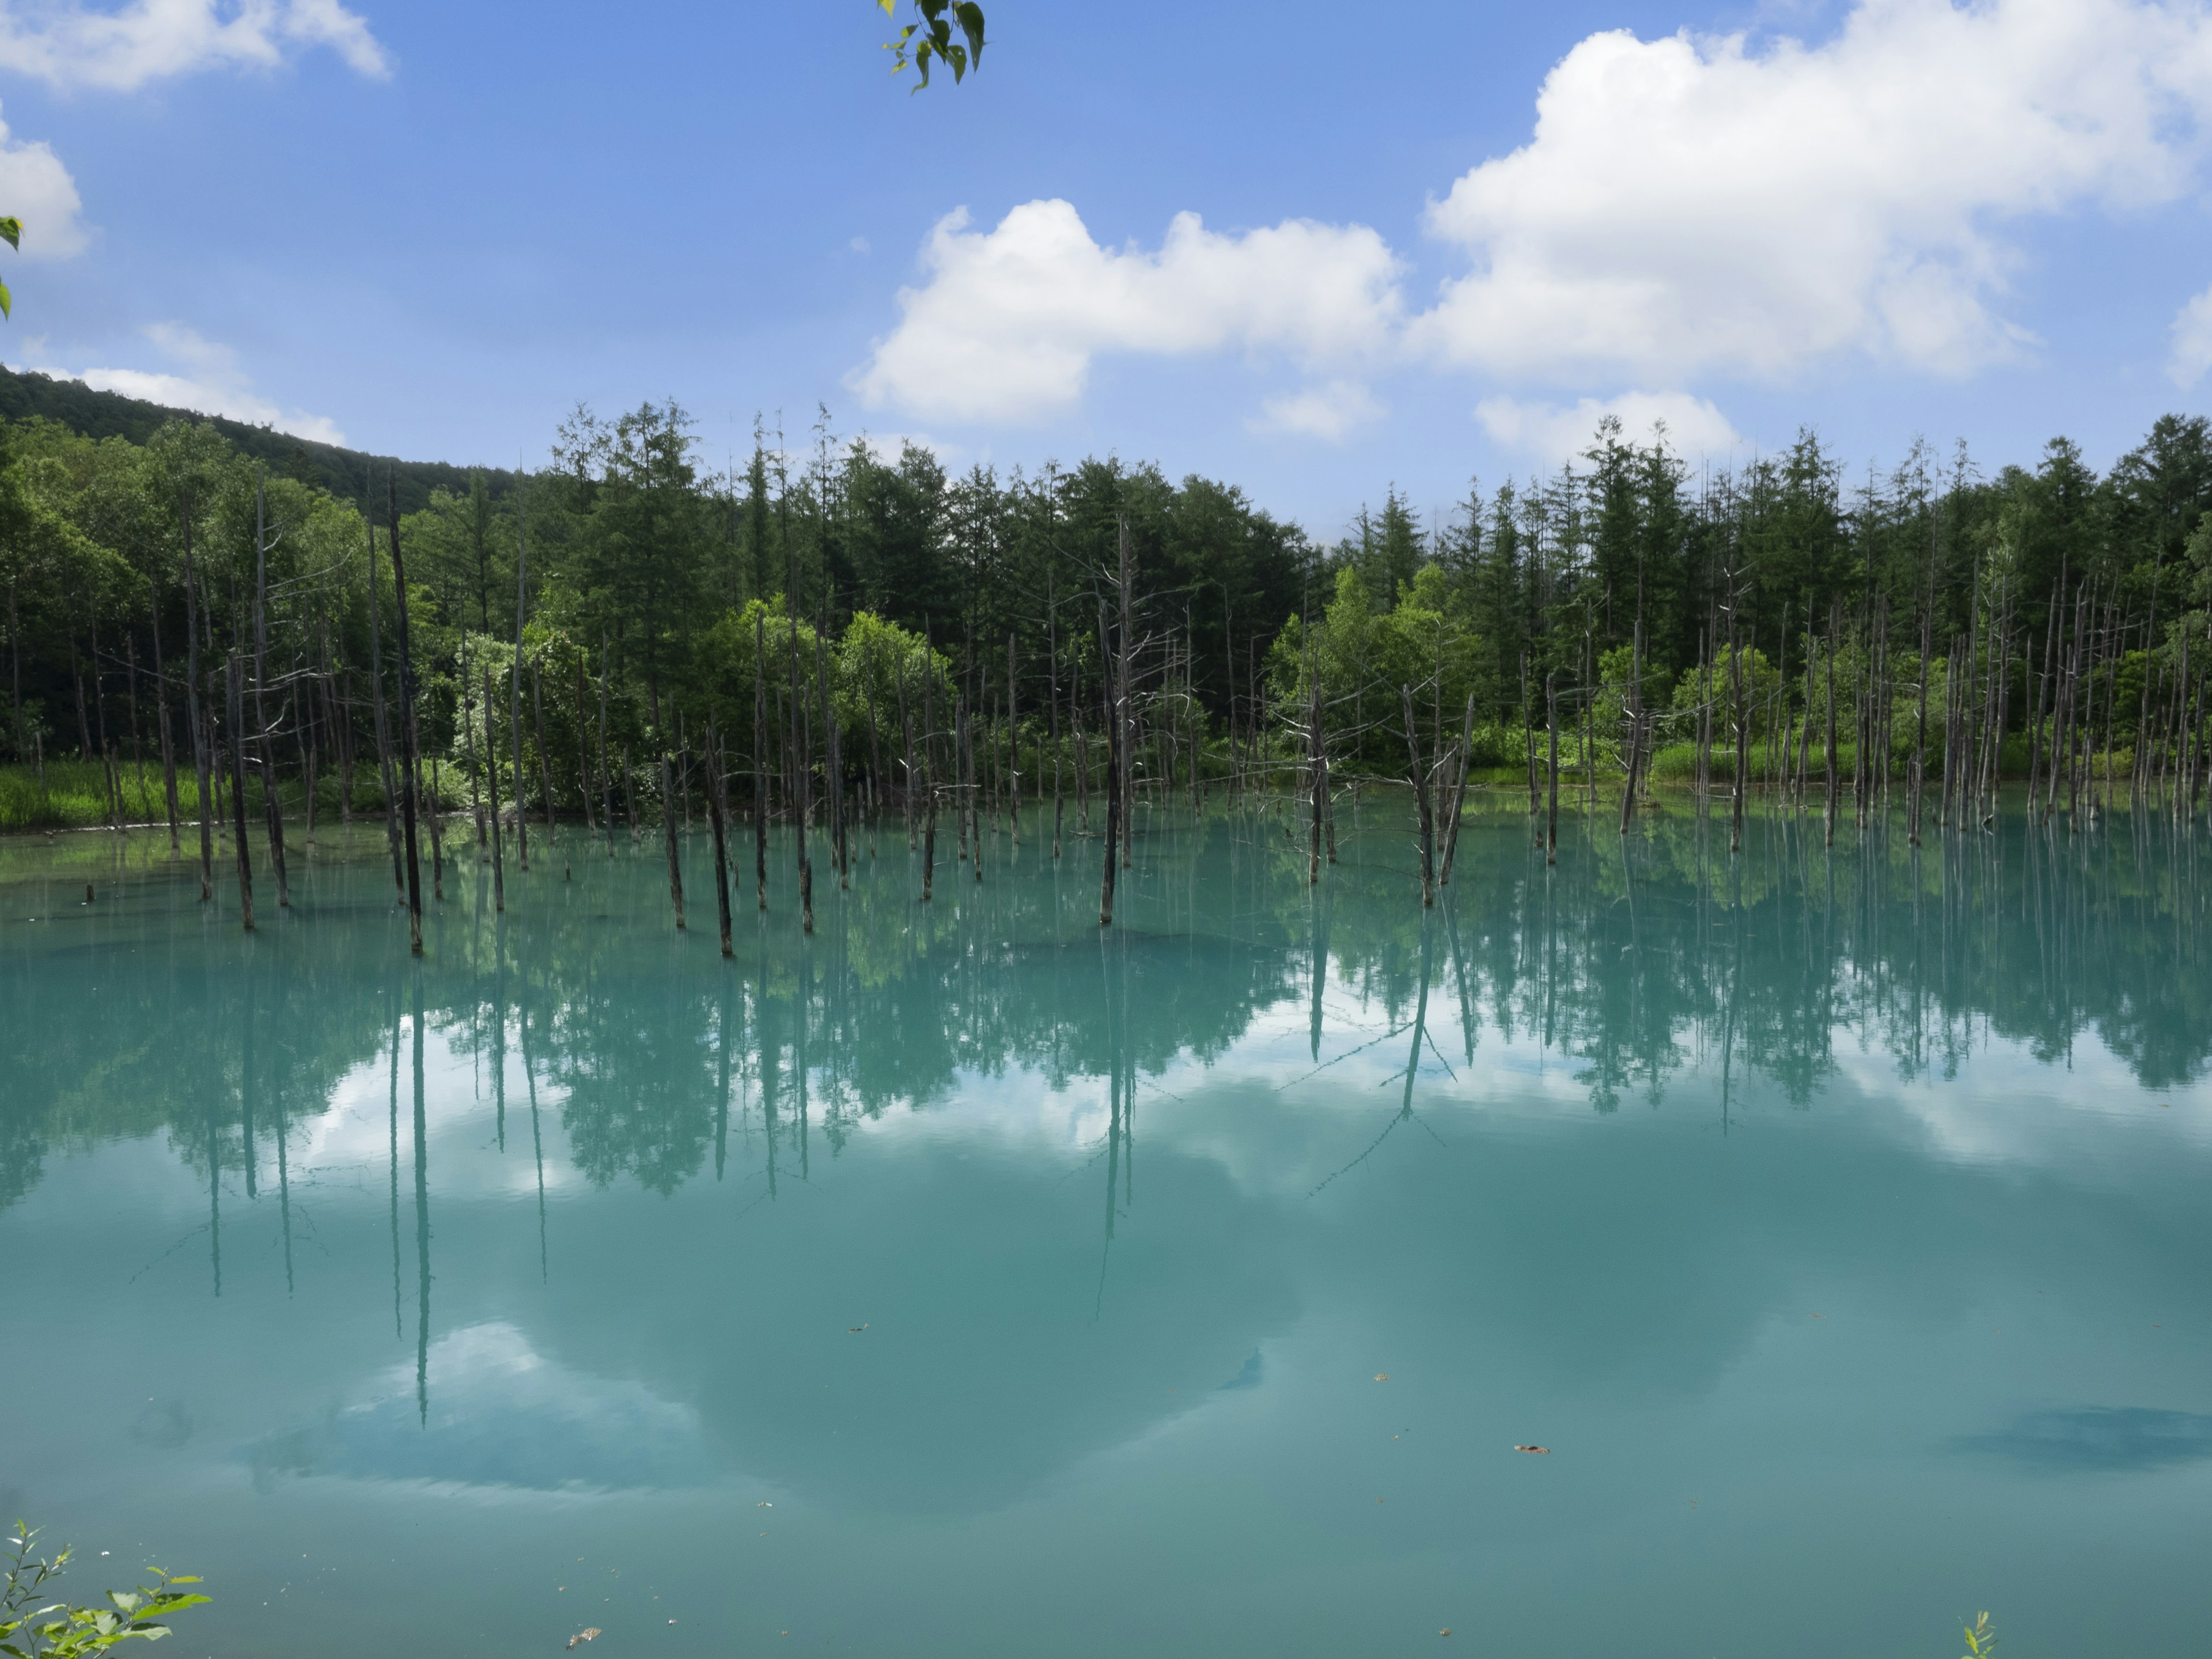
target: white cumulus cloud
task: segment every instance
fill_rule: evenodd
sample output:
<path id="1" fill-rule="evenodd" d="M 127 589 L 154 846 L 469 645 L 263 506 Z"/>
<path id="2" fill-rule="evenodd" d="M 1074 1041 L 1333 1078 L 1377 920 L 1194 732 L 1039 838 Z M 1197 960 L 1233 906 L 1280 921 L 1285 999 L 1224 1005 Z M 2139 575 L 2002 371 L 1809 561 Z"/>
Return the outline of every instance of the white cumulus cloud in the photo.
<path id="1" fill-rule="evenodd" d="M 112 392 L 161 404 L 270 427 L 303 438 L 337 445 L 346 442 L 343 431 L 329 418 L 282 406 L 257 393 L 232 348 L 207 339 L 179 322 L 151 324 L 141 332 L 183 373 L 125 368 L 96 367 L 76 371 L 40 366 L 38 372 L 81 380 L 94 390 Z"/>
<path id="2" fill-rule="evenodd" d="M 1669 448 L 1682 456 L 1719 458 L 1744 442 L 1729 422 L 1711 402 L 1681 392 L 1653 393 L 1632 392 L 1605 400 L 1585 397 L 1570 406 L 1525 402 L 1502 396 L 1482 400 L 1475 410 L 1480 424 L 1499 446 L 1553 464 L 1575 459 L 1589 448 L 1601 421 L 1608 416 L 1620 420 L 1624 440 L 1641 445 L 1662 428 Z"/>
<path id="3" fill-rule="evenodd" d="M 294 51 L 328 46 L 362 75 L 381 76 L 390 73 L 390 58 L 362 16 L 334 0 L 133 0 L 117 11 L 94 9 L 75 3 L 26 6 L 18 0 L 0 0 L 0 70 L 35 76 L 57 87 L 131 91 L 155 80 L 221 67 L 275 67 Z"/>
<path id="4" fill-rule="evenodd" d="M 1337 441 L 1353 427 L 1380 416 L 1385 410 L 1365 386 L 1355 381 L 1340 380 L 1263 402 L 1261 417 L 1248 423 L 1255 431 L 1276 431 Z"/>
<path id="5" fill-rule="evenodd" d="M 1620 388 L 1766 381 L 1855 364 L 1954 379 L 2030 353 L 2038 341 L 2009 314 L 2032 225 L 2166 208 L 2203 192 L 2212 135 L 2212 0 L 1856 0 L 1826 36 L 1594 33 L 1572 47 L 1541 82 L 1527 143 L 1474 166 L 1428 207 L 1424 224 L 1451 264 L 1427 310 L 1403 302 L 1401 261 L 1376 231 L 1303 220 L 1224 235 L 1182 214 L 1158 249 L 1101 246 L 1067 201 L 1031 201 L 983 232 L 958 212 L 937 225 L 922 252 L 923 281 L 899 294 L 900 319 L 853 380 L 867 399 L 941 417 L 1010 422 L 1051 415 L 1079 399 L 1094 362 L 1111 354 L 1279 356 L 1300 368 L 1305 385 L 1262 405 L 1253 427 L 1331 438 L 1379 411 L 1369 388 L 1381 373 L 1417 366 L 1474 374 L 1504 393 L 1622 394 L 1561 407 L 1492 398 L 1481 420 L 1539 449 L 1587 410 L 1668 399 L 1678 441 L 1726 447 L 1735 435 L 1711 402 Z M 2186 386 L 2212 370 L 2212 289 L 2175 319 L 2168 371 Z"/>
<path id="6" fill-rule="evenodd" d="M 22 221 L 21 252 L 26 258 L 67 258 L 82 251 L 88 238 L 79 218 L 82 205 L 76 185 L 66 167 L 46 143 L 14 141 L 4 121 L 0 121 L 0 210 Z"/>
<path id="7" fill-rule="evenodd" d="M 1530 143 L 1464 174 L 1428 214 L 1431 233 L 1468 251 L 1474 264 L 1413 328 L 1415 345 L 1440 359 L 1510 377 L 1676 379 L 1705 372 L 1775 378 L 1814 362 L 1850 353 L 1940 374 L 1960 374 L 2014 354 L 2028 341 L 1997 309 L 2020 258 L 2002 234 L 2008 222 L 2094 206 L 2123 210 L 2171 201 L 2191 189 L 2212 94 L 2212 27 L 2200 4 L 2139 0 L 1863 0 L 1825 43 L 1604 33 L 1577 44 L 1545 80 Z"/>
<path id="8" fill-rule="evenodd" d="M 2191 298 L 2177 314 L 2171 327 L 2172 342 L 2168 364 L 2169 375 L 2184 389 L 2193 387 L 2212 367 L 2212 287 Z"/>
<path id="9" fill-rule="evenodd" d="M 1206 230 L 1196 214 L 1178 214 L 1158 252 L 1101 247 L 1067 201 L 1041 199 L 1014 208 L 989 232 L 971 231 L 964 209 L 939 222 L 924 248 L 925 285 L 900 292 L 901 320 L 853 381 L 870 405 L 889 403 L 940 418 L 1029 421 L 1066 409 L 1080 398 L 1094 358 L 1110 352 L 1178 356 L 1231 349 L 1279 353 L 1306 367 L 1354 362 L 1388 349 L 1399 313 L 1398 261 L 1376 231 L 1300 221 L 1231 234 Z"/>

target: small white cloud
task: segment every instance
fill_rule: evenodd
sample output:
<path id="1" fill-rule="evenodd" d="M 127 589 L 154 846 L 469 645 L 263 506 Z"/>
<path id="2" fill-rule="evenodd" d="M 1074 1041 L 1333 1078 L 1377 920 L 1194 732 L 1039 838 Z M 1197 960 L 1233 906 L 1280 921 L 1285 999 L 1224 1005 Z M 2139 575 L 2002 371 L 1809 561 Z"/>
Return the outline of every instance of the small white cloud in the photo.
<path id="1" fill-rule="evenodd" d="M 1305 365 L 1357 360 L 1387 348 L 1399 309 L 1397 260 L 1374 230 L 1297 221 L 1232 235 L 1207 231 L 1194 213 L 1176 216 L 1158 252 L 1101 247 L 1066 200 L 1037 200 L 1013 209 L 988 233 L 971 232 L 964 209 L 938 222 L 923 252 L 927 285 L 899 293 L 902 321 L 851 381 L 872 406 L 888 403 L 951 419 L 1032 421 L 1069 407 L 1081 396 L 1093 359 L 1103 354 L 1192 355 L 1229 348 L 1281 352 Z"/>
<path id="2" fill-rule="evenodd" d="M 871 244 L 865 236 L 854 236 L 848 243 L 848 249 L 856 254 L 866 257 L 872 252 Z"/>
<path id="3" fill-rule="evenodd" d="M 40 366 L 38 372 L 81 380 L 94 390 L 112 392 L 161 404 L 270 427 L 305 439 L 343 446 L 345 434 L 331 419 L 295 409 L 285 409 L 257 394 L 230 347 L 207 340 L 181 323 L 166 322 L 151 325 L 141 331 L 161 353 L 189 372 L 182 374 L 119 368 L 92 368 L 79 372 Z"/>
<path id="4" fill-rule="evenodd" d="M 45 143 L 20 143 L 11 139 L 5 121 L 0 121 L 0 210 L 18 217 L 22 222 L 21 252 L 26 258 L 69 258 L 82 251 L 88 238 L 79 218 L 82 204 L 76 184 L 66 167 Z"/>
<path id="5" fill-rule="evenodd" d="M 2191 298 L 2176 315 L 2171 326 L 2172 345 L 2168 364 L 2168 374 L 2181 388 L 2192 388 L 2212 367 L 2212 287 Z"/>
<path id="6" fill-rule="evenodd" d="M 1355 426 L 1376 418 L 1387 412 L 1364 385 L 1340 379 L 1291 395 L 1263 401 L 1261 416 L 1247 423 L 1252 431 L 1296 434 L 1336 441 Z"/>
<path id="7" fill-rule="evenodd" d="M 219 67 L 276 68 L 293 49 L 332 48 L 357 72 L 376 78 L 390 74 L 390 58 L 362 18 L 335 0 L 133 0 L 118 11 L 93 10 L 77 3 L 0 8 L 0 69 L 36 77 L 58 88 L 131 91 L 154 81 Z"/>
<path id="8" fill-rule="evenodd" d="M 1478 404 L 1475 416 L 1487 434 L 1503 447 L 1552 464 L 1574 459 L 1589 448 L 1601 421 L 1609 416 L 1620 420 L 1625 441 L 1641 444 L 1662 427 L 1668 448 L 1686 457 L 1718 457 L 1741 446 L 1744 441 L 1712 402 L 1680 392 L 1654 393 L 1630 392 L 1604 401 L 1588 397 L 1568 407 L 1495 397 Z"/>
<path id="9" fill-rule="evenodd" d="M 1529 143 L 1469 170 L 1429 212 L 1431 232 L 1468 250 L 1474 265 L 1411 330 L 1422 355 L 1504 375 L 1564 380 L 1587 374 L 1677 380 L 1703 372 L 1778 377 L 1820 361 L 1855 354 L 1949 376 L 2017 356 L 2031 338 L 1994 312 L 2022 257 L 2001 234 L 2007 223 L 2092 206 L 2123 210 L 2178 200 L 2192 185 L 2212 109 L 2212 15 L 2189 0 L 1862 0 L 1826 42 L 1598 33 L 1578 43 L 1545 79 Z"/>

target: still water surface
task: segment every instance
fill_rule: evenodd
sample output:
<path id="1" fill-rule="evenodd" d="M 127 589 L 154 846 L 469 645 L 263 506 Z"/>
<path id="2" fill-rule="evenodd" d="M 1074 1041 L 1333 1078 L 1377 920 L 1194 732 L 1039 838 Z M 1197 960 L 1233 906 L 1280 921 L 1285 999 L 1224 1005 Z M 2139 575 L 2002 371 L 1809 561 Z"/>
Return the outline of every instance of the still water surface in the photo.
<path id="1" fill-rule="evenodd" d="M 1395 807 L 1373 803 L 1317 890 L 1276 818 L 1153 819 L 1108 933 L 1096 927 L 1097 842 L 991 844 L 981 883 L 945 859 L 928 907 L 902 834 L 888 828 L 844 895 L 819 859 L 815 936 L 796 928 L 789 841 L 776 840 L 765 918 L 743 888 L 732 960 L 718 957 L 707 840 L 686 843 L 690 932 L 671 927 L 661 849 L 597 847 L 568 829 L 496 913 L 470 848 L 412 966 L 379 835 L 295 852 L 295 908 L 242 938 L 228 882 L 207 908 L 160 836 L 46 837 L 0 848 L 0 1261 L 7 1266 L 10 1358 L 0 1397 L 0 1501 L 79 1544 L 81 1598 L 145 1560 L 208 1576 L 217 1601 L 179 1625 L 178 1651 L 230 1656 L 547 1653 L 596 1626 L 594 1654 L 1042 1655 L 1952 1655 L 1958 1614 L 1992 1607 L 2015 1656 L 2212 1649 L 2204 1563 L 2212 1538 L 2212 1012 L 2200 841 L 2148 818 L 1905 846 L 1902 833 L 1755 819 L 1740 859 L 1679 806 L 1621 836 L 1569 823 L 1549 872 L 1515 810 L 1469 819 L 1451 887 L 1425 916 Z"/>

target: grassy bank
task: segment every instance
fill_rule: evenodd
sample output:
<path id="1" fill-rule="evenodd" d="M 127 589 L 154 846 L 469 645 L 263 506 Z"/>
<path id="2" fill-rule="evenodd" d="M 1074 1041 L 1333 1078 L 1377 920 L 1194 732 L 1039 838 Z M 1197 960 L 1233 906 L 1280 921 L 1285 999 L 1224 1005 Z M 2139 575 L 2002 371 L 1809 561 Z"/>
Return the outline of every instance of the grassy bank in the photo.
<path id="1" fill-rule="evenodd" d="M 0 831 L 97 828 L 112 821 L 105 769 L 92 761 L 49 761 L 43 769 L 21 765 L 0 766 Z M 168 812 L 160 769 L 149 765 L 143 774 L 127 763 L 119 769 L 124 821 L 131 824 L 166 824 Z M 451 811 L 467 803 L 467 783 L 462 770 L 448 763 L 437 766 L 434 790 L 441 805 Z M 383 795 L 373 772 L 356 772 L 351 807 L 356 815 L 380 814 L 384 809 Z M 178 780 L 179 821 L 191 823 L 201 815 L 197 779 L 180 769 Z M 297 778 L 279 784 L 279 803 L 287 819 L 304 817 L 307 805 L 305 786 Z M 333 773 L 318 781 L 317 813 L 336 821 L 340 811 L 338 777 Z M 249 778 L 246 792 L 248 818 L 258 823 L 265 810 L 258 779 Z M 227 812 L 231 803 L 225 789 L 219 802 Z"/>

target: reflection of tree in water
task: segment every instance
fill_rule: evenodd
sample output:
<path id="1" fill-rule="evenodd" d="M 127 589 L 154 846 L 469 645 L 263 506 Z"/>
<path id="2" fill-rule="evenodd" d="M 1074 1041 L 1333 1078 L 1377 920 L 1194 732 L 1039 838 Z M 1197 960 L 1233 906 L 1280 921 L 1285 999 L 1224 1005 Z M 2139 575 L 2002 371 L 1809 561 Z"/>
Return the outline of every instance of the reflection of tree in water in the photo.
<path id="1" fill-rule="evenodd" d="M 424 982 L 429 1030 L 471 1066 L 501 1141 L 514 1073 L 550 1091 L 577 1167 L 596 1184 L 626 1177 L 666 1194 L 757 1136 L 773 1181 L 806 1176 L 815 1153 L 840 1154 L 856 1123 L 894 1108 L 928 1109 L 957 1096 L 963 1076 L 1118 1079 L 1117 1101 L 1176 1060 L 1220 1058 L 1266 1008 L 1295 1008 L 1316 1065 L 1427 1013 L 1404 1081 L 1430 1089 L 1486 1040 L 1537 1044 L 1567 1064 L 1598 1111 L 1661 1097 L 1677 1074 L 1696 1067 L 1735 1090 L 1753 1074 L 1802 1105 L 1835 1073 L 1839 1040 L 1889 1054 L 1902 1077 L 1948 1076 L 1991 1033 L 2057 1063 L 2088 1030 L 2153 1089 L 2201 1076 L 2212 1045 L 2194 923 L 2203 900 L 2193 842 L 2148 815 L 2076 836 L 2008 820 L 1996 835 L 1934 836 L 1917 852 L 1888 827 L 1826 848 L 1812 818 L 1754 817 L 1740 857 L 1726 853 L 1725 824 L 1680 811 L 1645 814 L 1629 836 L 1571 824 L 1548 870 L 1514 806 L 1469 820 L 1452 883 L 1425 935 L 1407 847 L 1372 801 L 1341 862 L 1310 890 L 1300 853 L 1272 818 L 1219 816 L 1143 836 L 1116 928 L 1085 924 L 1090 860 L 1079 841 L 1058 871 L 1034 853 L 918 904 L 897 843 L 817 908 L 817 934 L 804 940 L 780 909 L 740 930 L 732 964 L 665 929 L 656 883 L 595 859 L 500 919 L 460 893 L 441 915 Z M 32 1189 L 46 1151 L 167 1131 L 173 1152 L 210 1189 L 273 1182 L 287 1213 L 303 1173 L 283 1158 L 349 1073 L 384 1052 L 404 951 L 380 904 L 341 908 L 257 940 L 179 927 L 174 940 L 114 951 L 30 934 L 7 969 L 10 1020 L 0 1043 L 0 1205 Z"/>

